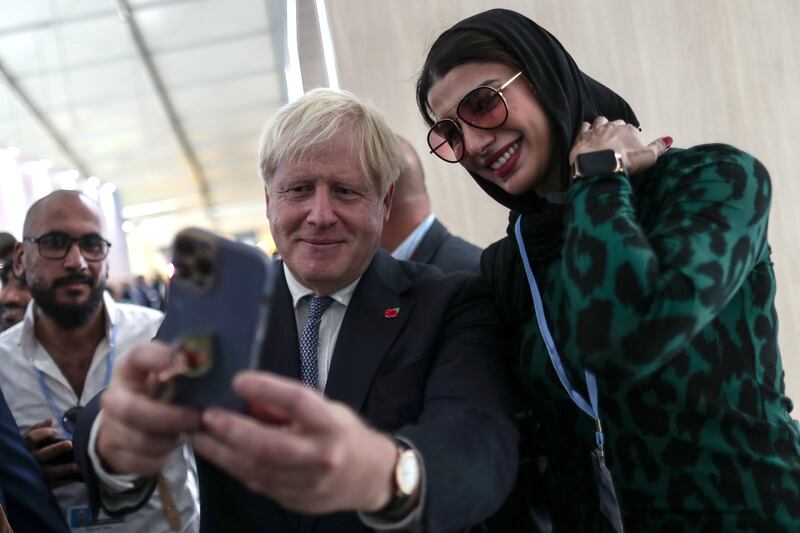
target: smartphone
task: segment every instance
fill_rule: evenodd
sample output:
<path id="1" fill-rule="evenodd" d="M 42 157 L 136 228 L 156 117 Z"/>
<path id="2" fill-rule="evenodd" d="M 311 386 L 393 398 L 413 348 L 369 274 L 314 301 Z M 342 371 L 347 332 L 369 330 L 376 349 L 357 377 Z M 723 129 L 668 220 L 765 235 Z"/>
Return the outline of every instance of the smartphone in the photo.
<path id="1" fill-rule="evenodd" d="M 232 379 L 239 371 L 257 368 L 260 358 L 279 266 L 256 247 L 228 240 L 201 229 L 190 228 L 180 232 L 174 240 L 172 262 L 174 269 L 169 285 L 165 318 L 156 336 L 157 340 L 173 345 L 173 368 L 162 373 L 157 396 L 163 400 L 200 409 L 216 406 L 244 412 L 246 405 L 232 390 Z"/>

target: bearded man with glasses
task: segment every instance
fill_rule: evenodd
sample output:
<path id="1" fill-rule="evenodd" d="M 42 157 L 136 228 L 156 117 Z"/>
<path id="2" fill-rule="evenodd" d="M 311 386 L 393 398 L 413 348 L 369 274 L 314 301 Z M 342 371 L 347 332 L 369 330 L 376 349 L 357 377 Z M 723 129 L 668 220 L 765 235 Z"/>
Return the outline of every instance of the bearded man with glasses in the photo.
<path id="1" fill-rule="evenodd" d="M 152 339 L 163 318 L 160 312 L 142 307 L 115 303 L 105 290 L 108 273 L 108 255 L 111 244 L 101 210 L 93 200 L 76 191 L 56 191 L 38 201 L 29 209 L 24 224 L 22 242 L 15 246 L 13 261 L 14 273 L 28 284 L 33 298 L 21 323 L 0 335 L 0 387 L 29 447 L 71 527 L 81 527 L 90 512 L 87 491 L 72 457 L 72 436 L 81 408 L 109 383 L 114 366 L 124 359 L 134 345 Z M 193 462 L 184 447 L 178 447 L 163 470 L 158 493 L 147 500 L 140 509 L 124 518 L 113 518 L 103 510 L 91 519 L 106 526 L 105 531 L 170 531 L 179 523 L 182 531 L 197 531 L 199 524 L 199 507 Z M 122 479 L 114 489 L 123 492 L 131 487 Z"/>

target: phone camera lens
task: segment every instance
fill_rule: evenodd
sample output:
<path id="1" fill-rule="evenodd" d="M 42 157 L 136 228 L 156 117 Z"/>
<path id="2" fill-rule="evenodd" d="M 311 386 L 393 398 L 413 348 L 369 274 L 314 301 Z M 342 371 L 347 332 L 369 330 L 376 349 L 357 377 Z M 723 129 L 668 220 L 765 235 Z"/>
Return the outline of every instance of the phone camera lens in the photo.
<path id="1" fill-rule="evenodd" d="M 199 257 L 195 264 L 195 268 L 200 275 L 206 276 L 210 276 L 213 271 L 213 265 L 209 259 L 205 257 Z"/>
<path id="2" fill-rule="evenodd" d="M 193 243 L 190 239 L 186 238 L 178 238 L 175 243 L 175 251 L 176 255 L 185 256 L 189 256 L 193 255 L 195 251 L 195 247 Z"/>

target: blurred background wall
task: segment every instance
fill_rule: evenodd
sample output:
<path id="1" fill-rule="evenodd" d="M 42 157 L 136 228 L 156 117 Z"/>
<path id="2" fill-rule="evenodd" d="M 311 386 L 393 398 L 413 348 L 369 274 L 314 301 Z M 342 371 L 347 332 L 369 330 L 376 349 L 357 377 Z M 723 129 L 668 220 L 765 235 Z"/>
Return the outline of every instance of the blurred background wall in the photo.
<path id="1" fill-rule="evenodd" d="M 484 247 L 504 234 L 507 213 L 481 193 L 458 165 L 447 165 L 426 154 L 425 128 L 414 103 L 414 83 L 428 46 L 441 31 L 463 17 L 497 6 L 521 11 L 551 31 L 568 49 L 582 69 L 626 98 L 638 115 L 647 141 L 670 134 L 679 148 L 707 142 L 728 142 L 756 155 L 771 172 L 774 190 L 770 234 L 777 277 L 781 344 L 790 396 L 800 402 L 800 250 L 795 239 L 800 230 L 800 187 L 793 167 L 800 136 L 800 1 L 794 0 L 529 0 L 55 0 L 0 1 L 0 150 L 47 162 L 49 166 L 114 185 L 119 203 L 119 246 L 127 240 L 132 274 L 148 274 L 166 269 L 168 244 L 179 227 L 197 224 L 270 249 L 271 241 L 264 216 L 263 195 L 255 164 L 259 130 L 274 108 L 312 86 L 337 85 L 373 100 L 398 132 L 410 140 L 421 154 L 435 211 L 453 232 Z M 1 230 L 17 233 L 28 197 L 14 197 L 31 188 L 7 173 L 0 173 Z"/>

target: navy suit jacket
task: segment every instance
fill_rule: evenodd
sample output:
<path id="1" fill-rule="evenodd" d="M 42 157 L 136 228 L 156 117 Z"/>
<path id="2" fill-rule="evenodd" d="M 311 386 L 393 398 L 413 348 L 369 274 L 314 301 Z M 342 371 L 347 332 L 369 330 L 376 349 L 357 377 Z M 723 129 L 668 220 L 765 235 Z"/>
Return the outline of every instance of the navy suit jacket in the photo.
<path id="1" fill-rule="evenodd" d="M 17 532 L 68 532 L 69 528 L 55 499 L 45 484 L 38 464 L 28 451 L 4 397 L 0 390 L 0 504 L 4 508 L 11 527 Z"/>
<path id="2" fill-rule="evenodd" d="M 511 410 L 506 373 L 501 363 L 505 355 L 488 286 L 476 276 L 465 275 L 443 276 L 438 270 L 425 265 L 397 261 L 379 250 L 354 292 L 342 323 L 329 372 L 325 396 L 348 405 L 376 429 L 401 436 L 413 443 L 424 458 L 426 485 L 423 520 L 417 527 L 426 532 L 450 532 L 481 521 L 497 509 L 511 489 L 516 475 L 518 434 L 510 419 Z M 369 531 L 352 511 L 314 516 L 289 511 L 267 498 L 253 493 L 232 477 L 197 456 L 201 502 L 201 532 L 356 533 Z M 299 379 L 299 346 L 292 299 L 281 268 L 261 364 L 263 370 Z M 398 316 L 387 319 L 385 311 L 399 307 Z"/>
<path id="3" fill-rule="evenodd" d="M 411 258 L 412 261 L 435 265 L 446 274 L 462 271 L 476 274 L 480 274 L 480 260 L 482 249 L 450 233 L 445 226 L 435 219 L 432 224 L 418 245 Z"/>

